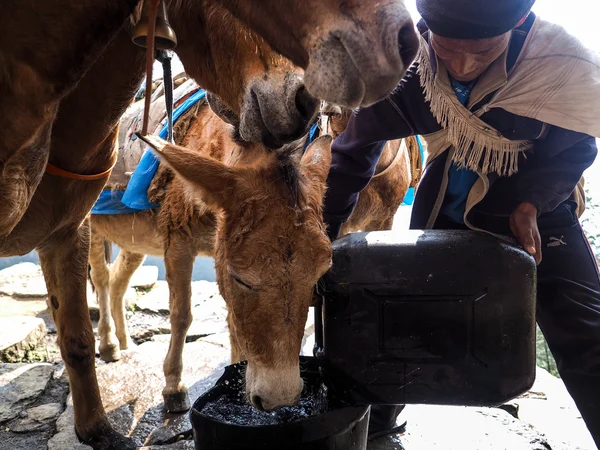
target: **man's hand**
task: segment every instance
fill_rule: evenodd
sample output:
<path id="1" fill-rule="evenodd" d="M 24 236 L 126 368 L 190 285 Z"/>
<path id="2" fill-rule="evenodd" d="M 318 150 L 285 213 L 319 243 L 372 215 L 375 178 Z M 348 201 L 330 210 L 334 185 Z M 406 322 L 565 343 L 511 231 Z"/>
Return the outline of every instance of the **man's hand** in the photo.
<path id="1" fill-rule="evenodd" d="M 541 246 L 541 239 L 537 223 L 537 208 L 531 203 L 525 202 L 518 205 L 510 217 L 510 227 L 519 244 L 530 254 L 534 257 L 537 264 L 540 264 L 542 259 Z"/>

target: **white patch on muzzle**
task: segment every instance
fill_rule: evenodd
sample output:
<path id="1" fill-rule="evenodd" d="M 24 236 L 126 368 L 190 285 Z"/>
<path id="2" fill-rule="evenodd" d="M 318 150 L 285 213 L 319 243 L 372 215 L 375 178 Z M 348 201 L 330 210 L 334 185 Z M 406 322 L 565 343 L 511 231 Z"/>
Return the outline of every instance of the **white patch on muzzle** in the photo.
<path id="1" fill-rule="evenodd" d="M 300 376 L 300 372 L 299 365 L 294 365 L 282 368 L 275 368 L 257 367 L 249 362 L 246 373 L 246 390 L 249 402 L 259 409 L 270 411 L 282 406 L 292 406 L 298 404 L 303 387 L 303 382 Z"/>

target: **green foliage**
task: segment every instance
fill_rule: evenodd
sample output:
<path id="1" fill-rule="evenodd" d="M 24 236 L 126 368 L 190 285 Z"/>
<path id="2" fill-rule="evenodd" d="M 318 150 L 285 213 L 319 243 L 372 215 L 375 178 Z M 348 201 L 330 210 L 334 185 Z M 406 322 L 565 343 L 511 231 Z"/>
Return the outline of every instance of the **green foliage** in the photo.
<path id="1" fill-rule="evenodd" d="M 581 224 L 593 250 L 597 260 L 600 262 L 600 206 L 597 199 L 593 198 L 588 187 L 586 185 L 586 210 L 581 218 Z"/>
<path id="2" fill-rule="evenodd" d="M 540 329 L 537 327 L 536 340 L 536 352 L 537 366 L 542 368 L 546 370 L 553 375 L 559 377 L 556 363 L 551 353 Z"/>

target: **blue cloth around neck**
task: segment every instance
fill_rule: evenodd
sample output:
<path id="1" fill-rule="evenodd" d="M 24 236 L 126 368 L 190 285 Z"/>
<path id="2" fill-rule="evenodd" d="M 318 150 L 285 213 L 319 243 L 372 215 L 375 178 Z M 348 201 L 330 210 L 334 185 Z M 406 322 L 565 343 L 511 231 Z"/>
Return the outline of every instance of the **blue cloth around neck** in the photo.
<path id="1" fill-rule="evenodd" d="M 454 222 L 464 225 L 464 216 L 468 194 L 477 180 L 478 176 L 476 173 L 468 169 L 460 169 L 453 163 L 448 171 L 448 182 L 444 201 L 439 214 L 449 218 Z M 476 80 L 466 84 L 457 81 L 450 77 L 452 87 L 459 101 L 464 105 L 468 102 L 472 90 L 476 83 Z"/>

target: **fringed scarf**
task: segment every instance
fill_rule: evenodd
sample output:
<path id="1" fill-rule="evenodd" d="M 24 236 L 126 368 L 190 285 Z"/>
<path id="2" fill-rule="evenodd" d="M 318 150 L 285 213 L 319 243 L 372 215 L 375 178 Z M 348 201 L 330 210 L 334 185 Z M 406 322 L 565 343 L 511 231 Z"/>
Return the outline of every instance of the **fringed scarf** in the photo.
<path id="1" fill-rule="evenodd" d="M 467 168 L 483 174 L 495 172 L 502 176 L 510 176 L 518 171 L 519 155 L 532 148 L 532 142 L 508 140 L 478 117 L 493 108 L 500 108 L 517 115 L 533 118 L 548 124 L 595 136 L 600 136 L 600 54 L 586 48 L 576 39 L 559 26 L 537 18 L 530 32 L 518 59 L 509 75 L 507 84 L 498 90 L 490 102 L 475 114 L 464 107 L 452 92 L 444 89 L 432 70 L 429 46 L 423 39 L 418 58 L 420 81 L 432 113 L 446 134 L 446 143 L 454 148 L 452 160 L 460 168 Z"/>

